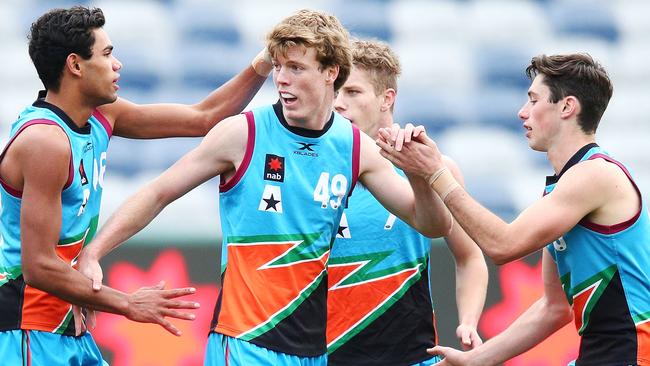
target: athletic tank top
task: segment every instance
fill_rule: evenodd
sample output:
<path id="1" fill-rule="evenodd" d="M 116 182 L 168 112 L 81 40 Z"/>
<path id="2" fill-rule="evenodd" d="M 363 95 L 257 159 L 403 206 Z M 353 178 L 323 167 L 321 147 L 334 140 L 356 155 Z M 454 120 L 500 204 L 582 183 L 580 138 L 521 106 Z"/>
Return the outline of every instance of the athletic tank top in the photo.
<path id="1" fill-rule="evenodd" d="M 69 141 L 71 151 L 68 180 L 61 194 L 62 214 L 61 228 L 58 242 L 51 245 L 56 245 L 56 253 L 64 261 L 74 267 L 82 247 L 91 240 L 96 231 L 103 185 L 103 177 L 106 166 L 106 152 L 112 131 L 108 121 L 96 110 L 90 118 L 87 124 L 80 128 L 59 108 L 44 101 L 44 94 L 40 93 L 38 100 L 21 112 L 16 122 L 11 126 L 10 140 L 0 156 L 0 160 L 4 159 L 5 152 L 19 134 L 31 126 L 38 124 L 56 125 L 64 131 Z M 0 180 L 1 185 L 0 190 L 2 202 L 0 216 L 0 330 L 26 329 L 43 331 L 68 335 L 74 335 L 75 331 L 72 317 L 71 304 L 25 284 L 21 268 L 20 218 L 22 193 Z"/>
<path id="2" fill-rule="evenodd" d="M 365 187 L 358 186 L 345 209 L 331 253 L 328 272 L 328 311 L 327 340 L 330 365 L 410 365 L 432 358 L 425 350 L 436 345 L 436 334 L 429 282 L 429 265 L 430 240 L 390 213 L 379 203 Z"/>
<path id="3" fill-rule="evenodd" d="M 624 222 L 611 226 L 598 225 L 585 219 L 547 247 L 556 262 L 560 278 L 569 303 L 573 306 L 576 327 L 581 337 L 580 350 L 576 365 L 645 365 L 650 363 L 650 220 L 640 192 L 627 168 L 604 151 L 597 145 L 593 143 L 585 146 L 572 157 L 557 176 L 547 177 L 545 194 L 550 193 L 565 171 L 582 161 L 601 158 L 620 167 L 631 181 L 641 200 L 639 210 L 635 216 Z"/>
<path id="4" fill-rule="evenodd" d="M 253 110 L 245 114 L 248 122 L 248 142 L 245 156 L 234 177 L 220 186 L 220 216 L 223 236 L 222 249 L 222 286 L 215 309 L 212 327 L 213 331 L 244 340 L 278 352 L 303 356 L 316 356 L 326 352 L 325 335 L 327 283 L 326 264 L 346 200 L 355 184 L 358 175 L 359 133 L 348 120 L 334 112 L 322 131 L 314 131 L 289 126 L 284 118 L 281 105 L 277 104 Z"/>

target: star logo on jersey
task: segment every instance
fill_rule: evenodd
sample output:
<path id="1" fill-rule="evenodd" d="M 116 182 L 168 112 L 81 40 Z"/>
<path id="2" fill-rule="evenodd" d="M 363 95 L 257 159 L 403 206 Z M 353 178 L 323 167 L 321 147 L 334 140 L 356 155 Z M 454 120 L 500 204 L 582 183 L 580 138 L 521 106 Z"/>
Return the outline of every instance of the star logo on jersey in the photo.
<path id="1" fill-rule="evenodd" d="M 296 143 L 300 146 L 297 150 L 294 150 L 294 154 L 304 156 L 314 157 L 318 157 L 318 153 L 315 152 L 314 147 L 319 145 L 315 143 L 309 143 L 301 142 L 297 141 Z"/>
<path id="2" fill-rule="evenodd" d="M 282 204 L 282 197 L 281 188 L 278 186 L 270 185 L 266 185 L 263 192 L 258 208 L 261 211 L 279 213 L 283 213 Z"/>
<path id="3" fill-rule="evenodd" d="M 339 239 L 347 239 L 351 238 L 351 235 L 347 219 L 345 212 L 343 212 L 337 232 L 336 238 Z"/>
<path id="4" fill-rule="evenodd" d="M 86 174 L 83 162 L 83 160 L 81 160 L 79 167 L 80 180 L 82 185 L 86 185 L 89 182 Z"/>
<path id="5" fill-rule="evenodd" d="M 264 173 L 264 180 L 267 180 L 279 182 L 283 182 L 284 178 L 285 170 L 284 157 L 278 156 L 271 154 L 266 154 Z"/>

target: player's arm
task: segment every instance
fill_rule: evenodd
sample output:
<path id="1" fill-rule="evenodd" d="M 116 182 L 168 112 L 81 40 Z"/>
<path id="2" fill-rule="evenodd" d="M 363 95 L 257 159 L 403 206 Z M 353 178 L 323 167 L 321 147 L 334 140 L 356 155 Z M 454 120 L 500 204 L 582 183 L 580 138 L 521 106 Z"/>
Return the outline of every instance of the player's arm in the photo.
<path id="1" fill-rule="evenodd" d="M 208 133 L 199 146 L 188 153 L 153 181 L 147 184 L 132 196 L 110 217 L 94 239 L 91 244 L 86 247 L 80 261 L 96 261 L 138 232 L 154 219 L 167 205 L 214 176 L 233 170 L 237 162 L 241 162 L 247 143 L 247 129 L 246 118 L 243 114 L 228 118 L 216 126 Z"/>
<path id="2" fill-rule="evenodd" d="M 157 104 L 139 105 L 121 98 L 113 103 L 98 108 L 113 125 L 113 135 L 131 138 L 155 138 L 185 136 L 204 136 L 217 123 L 227 117 L 240 113 L 248 104 L 263 84 L 272 68 L 270 60 L 258 62 L 256 68 L 249 66 L 240 73 L 211 93 L 204 99 L 196 104 L 191 105 L 177 104 Z"/>
<path id="3" fill-rule="evenodd" d="M 178 330 L 163 317 L 168 316 L 185 319 L 194 319 L 192 314 L 179 311 L 178 309 L 192 309 L 199 306 L 193 302 L 181 301 L 174 299 L 194 292 L 190 288 L 167 290 L 162 290 L 162 286 L 142 289 L 131 294 L 126 294 L 107 287 L 95 293 L 91 290 L 90 281 L 58 257 L 55 250 L 61 228 L 62 213 L 61 192 L 69 175 L 70 148 L 67 138 L 58 126 L 38 125 L 29 128 L 16 138 L 12 146 L 12 157 L 19 168 L 23 184 L 23 192 L 20 217 L 22 274 L 26 284 L 56 296 L 68 302 L 82 306 L 123 315 L 135 321 L 158 323 L 174 334 L 179 334 Z"/>
<path id="4" fill-rule="evenodd" d="M 464 349 L 471 349 L 481 345 L 482 341 L 477 331 L 478 322 L 482 312 L 485 300 L 488 282 L 488 272 L 484 257 L 480 249 L 458 224 L 454 223 L 451 231 L 445 238 L 448 246 L 455 260 L 456 286 L 456 300 L 459 318 L 459 325 L 456 330 L 456 335 Z M 464 186 L 463 177 L 455 162 L 449 158 L 443 157 L 445 164 L 452 172 L 459 183 Z"/>
<path id="5" fill-rule="evenodd" d="M 498 264 L 502 264 L 534 252 L 561 236 L 574 226 L 583 218 L 605 204 L 610 197 L 611 171 L 602 168 L 601 164 L 596 161 L 588 161 L 580 163 L 565 173 L 552 192 L 525 210 L 511 223 L 507 223 L 481 205 L 459 186 L 450 172 L 445 170 L 441 155 L 435 143 L 423 133 L 416 137 L 399 152 L 391 148 L 386 141 L 391 140 L 390 131 L 380 131 L 377 144 L 381 146 L 385 156 L 402 169 L 423 176 L 429 176 L 428 180 L 435 191 L 439 193 L 457 221 L 475 242 L 479 245 L 483 252 Z"/>
<path id="6" fill-rule="evenodd" d="M 446 200 L 446 204 L 462 226 L 488 256 L 498 264 L 506 263 L 532 253 L 557 239 L 576 225 L 585 217 L 604 205 L 608 197 L 606 185 L 606 178 L 593 161 L 589 161 L 577 165 L 565 173 L 552 192 L 545 196 L 523 211 L 515 220 L 508 224 L 479 204 L 462 189 L 454 190 Z"/>
<path id="7" fill-rule="evenodd" d="M 499 364 L 520 354 L 535 346 L 572 320 L 572 311 L 565 297 L 555 264 L 549 252 L 545 249 L 543 253 L 543 269 L 544 295 L 528 309 L 504 331 L 481 346 L 469 352 L 462 352 L 446 347 L 436 347 L 429 351 L 433 354 L 444 356 L 445 360 L 437 365 L 487 366 Z"/>
<path id="8" fill-rule="evenodd" d="M 437 195 L 431 190 L 426 182 L 420 177 L 407 174 L 408 181 L 401 177 L 394 169 L 390 162 L 383 158 L 371 138 L 361 132 L 360 151 L 360 174 L 359 179 L 370 191 L 373 195 L 384 207 L 424 235 L 430 237 L 438 237 L 446 235 L 451 227 L 451 215 Z"/>

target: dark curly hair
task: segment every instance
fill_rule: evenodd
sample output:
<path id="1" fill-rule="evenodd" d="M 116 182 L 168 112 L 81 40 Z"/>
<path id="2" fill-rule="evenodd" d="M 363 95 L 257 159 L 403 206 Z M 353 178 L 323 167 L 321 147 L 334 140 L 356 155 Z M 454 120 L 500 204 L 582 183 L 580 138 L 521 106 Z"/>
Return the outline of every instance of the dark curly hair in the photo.
<path id="1" fill-rule="evenodd" d="M 605 69 L 588 54 L 568 54 L 564 55 L 540 55 L 533 58 L 526 70 L 528 77 L 532 79 L 539 74 L 545 75 L 543 81 L 550 89 L 550 98 L 549 102 L 556 103 L 561 99 L 568 96 L 574 96 L 579 100 L 581 107 L 581 113 L 576 117 L 580 126 L 584 133 L 595 133 L 604 112 L 613 93 L 613 86 Z"/>
<path id="2" fill-rule="evenodd" d="M 92 55 L 92 47 L 95 41 L 92 30 L 103 27 L 105 23 L 105 16 L 100 8 L 88 8 L 80 6 L 75 6 L 69 9 L 54 9 L 47 12 L 32 24 L 29 37 L 29 54 L 40 78 L 47 90 L 57 91 L 60 87 L 61 77 L 66 59 L 70 53 L 74 53 L 85 59 L 89 59 Z"/>

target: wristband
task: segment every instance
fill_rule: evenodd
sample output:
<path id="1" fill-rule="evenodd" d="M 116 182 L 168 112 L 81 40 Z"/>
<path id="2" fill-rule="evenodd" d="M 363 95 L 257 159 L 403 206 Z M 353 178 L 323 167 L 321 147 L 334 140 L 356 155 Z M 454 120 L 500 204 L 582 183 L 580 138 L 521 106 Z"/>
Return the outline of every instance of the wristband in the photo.
<path id="1" fill-rule="evenodd" d="M 427 180 L 429 184 L 438 194 L 443 201 L 443 202 L 451 192 L 460 186 L 456 180 L 451 172 L 445 167 L 444 167 L 431 175 Z"/>
<path id="2" fill-rule="evenodd" d="M 444 167 L 431 174 L 427 179 L 427 183 L 430 185 L 428 186 L 432 186 L 435 182 L 447 169 L 448 168 Z"/>
<path id="3" fill-rule="evenodd" d="M 454 181 L 451 185 L 447 187 L 445 191 L 441 194 L 440 195 L 441 200 L 444 202 L 449 194 L 455 190 L 457 188 L 461 186 L 456 182 Z"/>
<path id="4" fill-rule="evenodd" d="M 273 67 L 272 61 L 269 53 L 265 47 L 264 49 L 259 52 L 252 61 L 251 65 L 257 74 L 263 77 L 267 77 L 270 73 L 272 71 Z"/>

